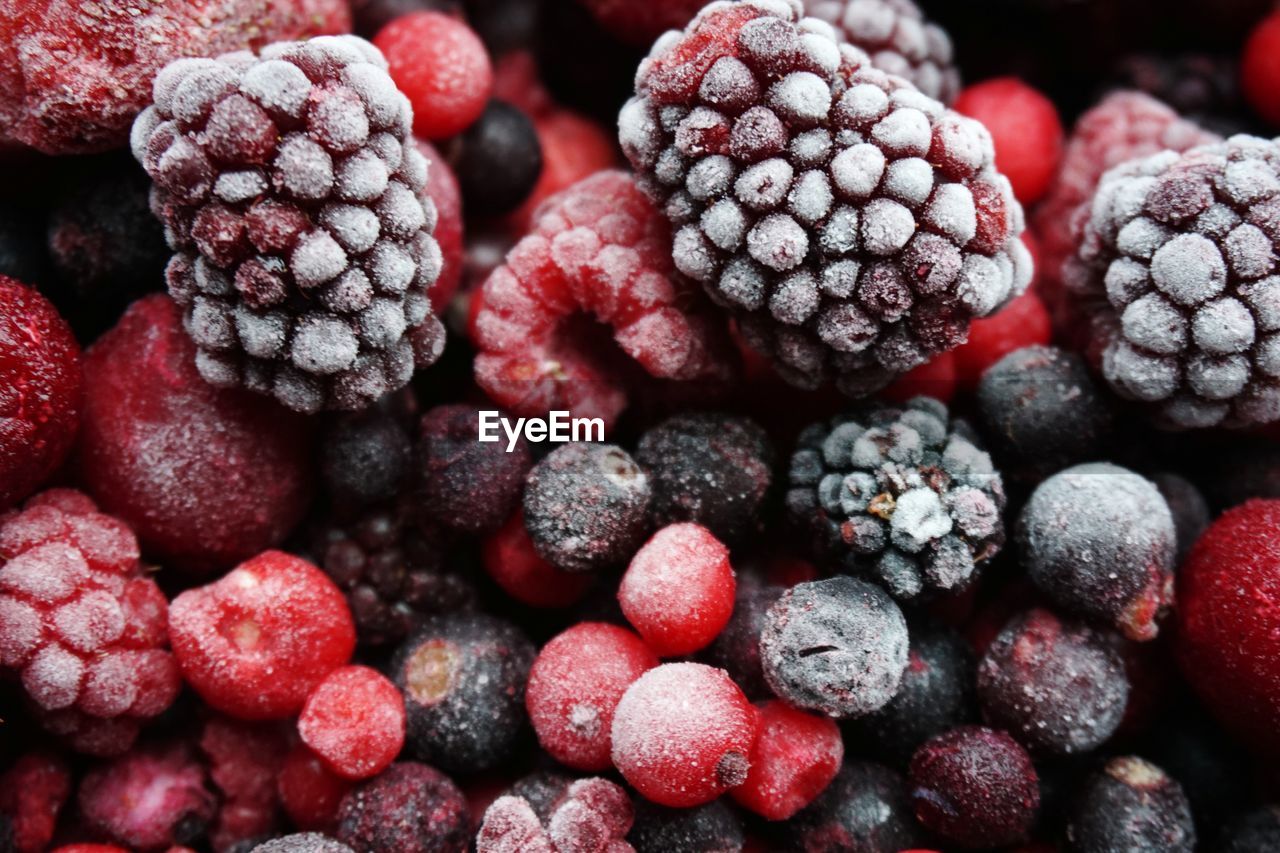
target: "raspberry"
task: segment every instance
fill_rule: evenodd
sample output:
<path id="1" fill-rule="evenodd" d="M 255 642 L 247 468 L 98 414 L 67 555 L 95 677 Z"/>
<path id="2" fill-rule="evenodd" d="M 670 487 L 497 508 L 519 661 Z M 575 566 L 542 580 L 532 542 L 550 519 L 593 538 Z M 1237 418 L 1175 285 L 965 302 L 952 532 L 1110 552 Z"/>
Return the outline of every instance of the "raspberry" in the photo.
<path id="1" fill-rule="evenodd" d="M 856 396 L 880 390 L 898 375 L 963 342 L 971 319 L 991 313 L 1025 288 L 1032 274 L 1029 256 L 1020 240 L 1022 213 L 1006 179 L 994 170 L 990 135 L 976 122 L 949 111 L 905 81 L 872 67 L 864 52 L 838 43 L 831 27 L 814 19 L 800 19 L 798 3 L 764 6 L 716 3 L 703 9 L 682 35 L 661 40 L 637 74 L 637 94 L 619 115 L 620 141 L 645 190 L 672 220 L 674 264 L 732 312 L 751 347 L 771 355 L 784 379 L 809 389 L 832 377 L 843 392 Z"/>
<path id="2" fill-rule="evenodd" d="M 184 309 L 184 323 L 198 347 L 197 366 L 208 382 L 220 386 L 241 386 L 272 395 L 294 410 L 359 409 L 407 382 L 415 366 L 425 366 L 439 357 L 444 328 L 430 312 L 429 291 L 440 272 L 441 252 L 432 236 L 437 212 L 425 189 L 428 166 L 409 135 L 410 107 L 393 83 L 377 50 L 356 37 L 325 37 L 302 43 L 276 43 L 256 59 L 242 53 L 172 63 L 156 78 L 155 102 L 135 122 L 132 152 L 155 182 L 153 205 L 175 253 L 167 268 L 169 291 Z"/>
<path id="3" fill-rule="evenodd" d="M 1134 756 L 1122 756 L 1109 760 L 1105 767 L 1091 775 L 1079 793 L 1066 830 L 1066 837 L 1072 849 L 1087 853 L 1118 849 L 1144 849 L 1166 851 L 1170 853 L 1191 853 L 1196 847 L 1196 834 L 1189 805 L 1180 785 L 1152 763 Z"/>
<path id="4" fill-rule="evenodd" d="M 276 829 L 279 799 L 276 793 L 276 776 L 282 772 L 290 729 L 279 723 L 247 723 L 215 715 L 206 721 L 198 744 L 207 761 L 210 779 L 221 795 L 220 807 L 209 833 L 214 850 L 226 850 L 251 839 L 263 837 Z"/>
<path id="5" fill-rule="evenodd" d="M 281 837 L 253 847 L 251 853 L 354 853 L 352 848 L 340 842 L 317 833 L 296 833 Z"/>
<path id="6" fill-rule="evenodd" d="M 915 820 L 903 778 L 896 772 L 880 764 L 862 761 L 846 761 L 835 779 L 812 805 L 798 813 L 789 825 L 800 849 L 816 851 L 827 851 L 840 848 L 846 839 L 861 845 L 864 850 L 904 851 L 922 844 L 924 833 Z"/>
<path id="7" fill-rule="evenodd" d="M 621 853 L 633 849 L 623 841 L 633 821 L 633 806 L 624 788 L 603 778 L 589 778 L 574 781 L 555 802 L 544 819 L 530 802 L 522 797 L 510 795 L 499 797 L 486 811 L 476 841 L 476 853 L 575 853 L 588 850 Z"/>
<path id="8" fill-rule="evenodd" d="M 427 765 L 411 762 L 399 762 L 347 794 L 340 807 L 337 839 L 360 851 L 395 850 L 404 853 L 467 853 L 470 833 L 470 817 L 464 796 L 449 778 Z"/>
<path id="9" fill-rule="evenodd" d="M 408 435 L 392 415 L 378 408 L 359 413 L 342 415 L 328 424 L 320 445 L 320 470 L 329 498 L 340 511 L 358 510 L 380 502 L 392 502 L 398 495 L 410 461 L 412 449 Z"/>
<path id="10" fill-rule="evenodd" d="M 1010 302 L 1007 306 L 991 317 L 974 321 L 971 326 L 969 340 L 953 351 L 958 379 L 962 388 L 971 391 L 976 389 L 984 373 L 1011 352 L 1027 347 L 1049 344 L 1052 332 L 1050 316 L 1041 299 L 1033 290 L 1028 290 Z"/>
<path id="11" fill-rule="evenodd" d="M 522 205 L 510 218 L 520 234 L 526 232 L 533 221 L 535 212 L 545 200 L 595 173 L 615 168 L 618 162 L 614 138 L 597 123 L 565 109 L 554 108 L 542 114 L 532 115 L 542 154 L 542 170 L 535 185 Z"/>
<path id="12" fill-rule="evenodd" d="M 926 827 L 963 848 L 985 848 L 1013 844 L 1026 839 L 1034 823 L 1040 803 L 1039 780 L 1030 756 L 1006 733 L 975 726 L 963 726 L 931 739 L 921 746 L 912 759 L 910 769 L 911 794 L 917 817 Z"/>
<path id="13" fill-rule="evenodd" d="M 641 795 L 663 806 L 682 807 L 697 806 L 746 781 L 750 765 L 750 757 L 758 729 L 758 714 L 724 671 L 698 663 L 668 663 L 646 672 L 626 690 L 615 711 L 612 727 L 612 753 L 614 765 Z"/>
<path id="14" fill-rule="evenodd" d="M 768 609 L 785 593 L 785 587 L 762 579 L 752 572 L 745 572 L 737 578 L 737 586 L 732 616 L 705 654 L 706 662 L 725 670 L 739 687 L 752 699 L 772 696 L 763 674 L 759 644 L 760 637 L 766 623 Z"/>
<path id="15" fill-rule="evenodd" d="M 121 521 L 98 512 L 90 498 L 70 490 L 50 490 L 30 499 L 22 510 L 0 518 L 0 667 L 18 676 L 44 727 L 68 739 L 75 749 L 97 755 L 117 755 L 130 747 L 142 723 L 166 710 L 181 687 L 173 658 L 165 647 L 167 601 L 153 580 L 144 574 L 134 536 Z"/>
<path id="16" fill-rule="evenodd" d="M 1062 152 L 1064 132 L 1056 107 L 1044 94 L 1015 77 L 1004 77 L 989 80 L 967 87 L 954 102 L 955 111 L 979 120 L 992 135 L 995 147 L 997 168 L 1008 177 L 1017 200 L 1028 205 L 1040 199 L 1048 191 L 1057 171 Z"/>
<path id="17" fill-rule="evenodd" d="M 482 560 L 486 572 L 507 594 L 521 603 L 537 608 L 556 608 L 567 607 L 579 601 L 592 585 L 594 578 L 589 574 L 564 572 L 539 556 L 525 526 L 523 513 L 518 509 L 500 529 L 485 540 L 482 551 Z"/>
<path id="18" fill-rule="evenodd" d="M 706 851 L 740 851 L 744 849 L 744 835 L 742 822 L 734 811 L 722 800 L 716 800 L 694 808 L 671 809 L 640 799 L 635 804 L 635 821 L 628 838 L 636 853 L 702 853 Z"/>
<path id="19" fill-rule="evenodd" d="M 880 587 L 841 574 L 831 579 L 801 583 L 788 590 L 769 610 L 760 640 L 760 653 L 765 679 L 775 694 L 798 707 L 822 712 L 834 717 L 862 716 L 886 705 L 898 691 L 908 657 L 908 637 L 905 619 L 896 604 Z"/>
<path id="20" fill-rule="evenodd" d="M 472 334 L 478 350 L 475 362 L 475 380 L 492 398 L 518 415 L 542 415 L 551 410 L 569 410 L 577 417 L 600 417 L 608 431 L 628 401 L 623 367 L 601 361 L 595 339 L 574 325 L 586 315 L 611 328 L 615 346 L 652 376 L 670 380 L 725 379 L 731 374 L 730 344 L 721 323 L 700 303 L 693 285 L 673 273 L 668 225 L 624 172 L 606 171 L 586 178 L 544 203 L 532 228 L 484 283 L 474 315 Z"/>
<path id="21" fill-rule="evenodd" d="M 967 422 L 951 419 L 943 403 L 919 396 L 901 408 L 874 404 L 830 422 L 815 424 L 801 434 L 791 465 L 787 509 L 800 528 L 811 531 L 815 549 L 849 571 L 868 574 L 881 582 L 897 598 L 908 601 L 926 592 L 955 592 L 967 586 L 978 568 L 998 552 L 1005 538 L 1001 516 L 1005 501 L 1002 479 Z"/>
<path id="22" fill-rule="evenodd" d="M 581 0 L 582 4 L 602 27 L 618 39 L 643 47 L 648 45 L 668 30 L 683 28 L 695 15 L 703 5 L 699 0 L 659 0 L 655 2 L 639 4 L 622 0 Z"/>
<path id="23" fill-rule="evenodd" d="M 352 787 L 350 783 L 330 771 L 322 759 L 303 744 L 299 744 L 288 754 L 277 778 L 277 789 L 280 803 L 291 821 L 301 829 L 330 831 L 336 827 L 338 809 L 342 799 Z"/>
<path id="24" fill-rule="evenodd" d="M 1276 47 L 1280 45 L 1280 13 L 1272 13 L 1256 24 L 1244 46 L 1240 61 L 1240 83 L 1246 99 L 1255 112 L 1272 125 L 1280 124 L 1280 98 L 1277 94 L 1277 85 L 1280 81 L 1280 63 L 1277 59 Z"/>
<path id="25" fill-rule="evenodd" d="M 1173 602 L 1173 561 L 1177 541 L 1172 516 L 1161 494 L 1149 480 L 1109 463 L 1090 463 L 1062 471 L 1040 484 L 1032 495 L 1019 517 L 1019 538 L 1023 562 L 1033 583 L 1058 605 L 1080 616 L 1112 624 L 1133 641 L 1151 640 L 1158 632 L 1157 620 Z"/>
<path id="26" fill-rule="evenodd" d="M 484 109 L 492 87 L 493 73 L 487 52 L 475 32 L 459 19 L 437 12 L 414 12 L 394 19 L 377 34 L 373 44 L 386 55 L 390 75 L 399 89 L 408 97 L 413 109 L 413 132 L 419 136 L 434 140 L 455 136 L 479 118 Z"/>
<path id="27" fill-rule="evenodd" d="M 31 752 L 23 755 L 0 776 L 0 816 L 11 822 L 12 837 L 10 842 L 12 846 L 6 847 L 0 832 L 0 849 L 10 853 L 34 853 L 47 849 L 55 833 L 58 817 L 70 794 L 72 782 L 71 770 L 63 759 L 51 753 Z"/>
<path id="28" fill-rule="evenodd" d="M 0 511 L 25 498 L 55 471 L 67 455 L 75 439 L 80 415 L 82 381 L 79 346 L 67 324 L 43 295 L 0 274 Z"/>
<path id="29" fill-rule="evenodd" d="M 116 326 L 89 350 L 85 359 L 86 386 L 80 455 L 82 480 L 106 509 L 132 525 L 148 552 L 188 571 L 201 573 L 230 566 L 280 542 L 301 518 L 310 495 L 310 428 L 305 420 L 249 394 L 210 387 L 195 370 L 195 348 L 182 330 L 178 307 L 168 298 L 157 294 L 135 303 Z"/>
<path id="30" fill-rule="evenodd" d="M 177 660 L 187 683 L 212 707 L 235 717 L 251 720 L 278 719 L 296 715 L 313 689 L 327 674 L 350 660 L 356 637 L 350 613 L 340 591 L 325 574 L 305 560 L 277 551 L 268 551 L 240 565 L 217 582 L 179 594 L 170 607 L 169 630 Z"/>
<path id="31" fill-rule="evenodd" d="M 953 63 L 953 51 L 950 37 L 941 27 L 925 19 L 920 9 L 913 0 L 807 0 L 804 5 L 805 12 L 832 25 L 841 39 L 865 52 L 876 68 L 907 80 L 926 95 L 945 104 L 954 102 L 960 89 L 960 75 Z"/>
<path id="32" fill-rule="evenodd" d="M 558 761 L 577 770 L 596 772 L 610 768 L 611 728 L 617 704 L 628 687 L 645 672 L 659 665 L 657 658 L 636 635 L 620 627 L 599 622 L 584 622 L 573 626 L 554 637 L 542 648 L 530 669 L 526 700 L 529 716 L 541 747 Z"/>
<path id="33" fill-rule="evenodd" d="M 462 279 L 464 263 L 464 227 L 461 190 L 453 170 L 436 149 L 427 141 L 414 138 L 418 149 L 428 164 L 426 191 L 437 211 L 437 220 L 433 235 L 441 251 L 442 265 L 438 279 L 430 290 L 432 308 L 435 313 L 442 314 L 459 288 Z"/>
<path id="34" fill-rule="evenodd" d="M 298 729 L 301 740 L 326 762 L 330 769 L 344 778 L 358 780 L 374 776 L 392 763 L 399 753 L 405 738 L 405 715 L 404 702 L 396 686 L 376 671 L 363 666 L 346 666 L 333 671 L 318 683 L 307 698 L 298 721 Z"/>
<path id="35" fill-rule="evenodd" d="M 785 820 L 814 800 L 838 773 L 843 757 L 843 744 L 838 726 L 833 720 L 794 709 L 779 699 L 755 704 L 759 717 L 759 732 L 750 759 L 750 768 L 746 780 L 729 793 L 739 805 L 770 820 Z"/>
<path id="36" fill-rule="evenodd" d="M 202 836 L 215 811 L 216 801 L 205 786 L 206 770 L 182 741 L 153 745 L 126 755 L 89 772 L 81 783 L 77 799 L 80 812 L 89 826 L 114 841 L 138 851 L 162 851 L 173 845 L 187 844 Z"/>
<path id="37" fill-rule="evenodd" d="M 350 30 L 348 5 L 338 0 L 236 0 L 216 5 L 188 0 L 151 9 L 112 4 L 92 8 L 67 0 L 51 0 L 6 16 L 0 27 L 0 38 L 10 47 L 12 62 L 0 78 L 0 123 L 4 136 L 51 154 L 89 153 L 125 145 L 132 120 L 148 104 L 153 79 L 167 63 L 180 56 L 208 56 L 241 49 L 256 49 L 272 41 Z"/>
<path id="38" fill-rule="evenodd" d="M 537 182 L 543 167 L 540 141 L 530 117 L 516 107 L 498 100 L 491 100 L 480 116 L 456 141 L 454 164 L 468 213 L 482 216 L 503 214 L 515 209 L 527 198 Z"/>

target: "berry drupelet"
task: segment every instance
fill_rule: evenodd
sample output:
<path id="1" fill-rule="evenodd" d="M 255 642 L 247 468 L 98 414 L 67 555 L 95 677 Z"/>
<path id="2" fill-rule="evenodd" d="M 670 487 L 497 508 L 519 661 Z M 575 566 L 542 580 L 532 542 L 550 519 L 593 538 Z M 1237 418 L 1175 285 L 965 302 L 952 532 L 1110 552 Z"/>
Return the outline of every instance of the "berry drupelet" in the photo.
<path id="1" fill-rule="evenodd" d="M 385 59 L 371 44 L 351 36 L 272 45 L 257 58 L 245 53 L 173 62 L 156 79 L 153 104 L 136 120 L 132 149 L 155 183 L 152 203 L 175 253 L 166 272 L 170 292 L 184 310 L 184 324 L 198 346 L 197 365 L 203 377 L 217 386 L 242 386 L 271 395 L 297 411 L 364 408 L 385 392 L 403 387 L 415 368 L 435 361 L 443 345 L 443 326 L 430 312 L 429 289 L 439 275 L 442 255 L 432 235 L 437 213 L 425 190 L 428 165 L 408 134 L 412 110 L 387 73 Z"/>
<path id="2" fill-rule="evenodd" d="M 897 599 L 910 600 L 927 592 L 954 592 L 968 585 L 977 567 L 998 552 L 1005 538 L 1001 514 L 1005 501 L 1002 479 L 966 422 L 951 419 L 945 406 L 932 398 L 917 397 L 903 407 L 871 405 L 827 423 L 817 424 L 802 432 L 791 465 L 787 507 L 793 522 L 812 533 L 815 549 L 846 570 L 878 579 Z"/>
<path id="3" fill-rule="evenodd" d="M 1080 792 L 1066 829 L 1067 842 L 1072 853 L 1109 853 L 1116 850 L 1157 851 L 1164 853 L 1191 853 L 1196 847 L 1196 835 L 1189 804 L 1179 784 L 1150 762 L 1134 756 L 1123 756 L 1112 759 L 1099 771 L 1090 776 Z"/>
<path id="4" fill-rule="evenodd" d="M 703 9 L 685 31 L 661 38 L 637 74 L 636 94 L 619 115 L 620 141 L 641 185 L 674 224 L 674 264 L 732 312 L 750 346 L 770 355 L 784 379 L 810 389 L 831 378 L 846 394 L 861 395 L 883 388 L 895 377 L 964 342 L 970 320 L 990 313 L 1023 290 L 1031 276 L 1031 260 L 1020 238 L 1023 214 L 1005 178 L 994 170 L 991 137 L 978 123 L 953 113 L 903 80 L 873 67 L 865 53 L 838 40 L 830 24 L 801 16 L 799 3 L 715 3 Z"/>

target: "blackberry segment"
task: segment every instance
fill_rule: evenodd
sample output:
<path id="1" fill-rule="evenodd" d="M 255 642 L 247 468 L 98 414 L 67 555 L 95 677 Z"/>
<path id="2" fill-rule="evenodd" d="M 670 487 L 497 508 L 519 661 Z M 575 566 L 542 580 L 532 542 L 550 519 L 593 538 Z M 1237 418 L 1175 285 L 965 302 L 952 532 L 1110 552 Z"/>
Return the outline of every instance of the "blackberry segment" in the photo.
<path id="1" fill-rule="evenodd" d="M 368 506 L 393 500 L 398 495 L 410 460 L 412 449 L 408 435 L 392 415 L 377 408 L 360 413 L 341 415 L 328 425 L 321 442 L 320 453 L 320 469 L 326 490 L 332 502 L 340 508 Z"/>
<path id="2" fill-rule="evenodd" d="M 1196 847 L 1196 834 L 1189 805 L 1180 785 L 1154 764 L 1134 756 L 1121 756 L 1110 760 L 1104 767 L 1089 777 L 1079 794 L 1066 830 L 1066 837 L 1071 850 L 1081 853 L 1109 853 L 1116 850 L 1157 851 L 1164 853 L 1191 853 Z"/>
<path id="3" fill-rule="evenodd" d="M 1222 143 L 1194 148 L 1181 155 L 1168 151 L 1122 165 L 1107 173 L 1099 184 L 1077 253 L 1064 267 L 1064 285 L 1089 324 L 1089 348 L 1107 382 L 1118 395 L 1147 405 L 1159 425 L 1172 428 L 1260 425 L 1280 419 L 1280 276 L 1276 275 L 1275 245 L 1280 236 L 1280 151 L 1274 142 L 1238 135 Z"/>
<path id="4" fill-rule="evenodd" d="M 627 840 L 637 853 L 735 853 L 741 851 L 745 841 L 742 822 L 722 798 L 694 808 L 670 808 L 657 805 L 641 798 L 636 803 L 634 822 Z"/>
<path id="5" fill-rule="evenodd" d="M 294 410 L 359 409 L 407 383 L 415 367 L 434 362 L 443 346 L 443 325 L 431 314 L 428 292 L 440 272 L 441 252 L 432 236 L 437 212 L 424 191 L 428 164 L 411 141 L 411 109 L 388 75 L 382 54 L 362 39 L 346 36 L 270 45 L 256 58 L 246 52 L 172 62 L 155 78 L 154 103 L 137 118 L 132 137 L 133 153 L 154 181 L 152 204 L 174 253 L 165 273 L 171 295 L 183 308 L 185 326 L 198 347 L 197 364 L 204 379 L 217 386 L 240 386 L 271 395 Z"/>
<path id="6" fill-rule="evenodd" d="M 771 356 L 784 379 L 809 389 L 831 379 L 846 394 L 862 396 L 965 340 L 970 319 L 994 312 L 1026 287 L 1031 273 L 1030 256 L 1020 239 L 1024 217 L 1007 180 L 995 170 L 991 137 L 979 123 L 948 110 L 903 80 L 876 69 L 858 48 L 839 42 L 830 24 L 802 16 L 798 2 L 714 3 L 705 7 L 684 32 L 661 38 L 638 72 L 636 92 L 619 117 L 620 142 L 644 189 L 673 223 L 673 258 L 678 271 L 703 284 L 711 297 L 733 313 L 748 344 Z"/>
<path id="7" fill-rule="evenodd" d="M 811 426 L 802 433 L 791 462 L 787 509 L 794 522 L 811 532 L 815 549 L 848 571 L 867 575 L 882 583 L 896 599 L 911 600 L 926 592 L 952 592 L 966 587 L 978 567 L 997 553 L 1005 540 L 1001 513 L 1005 504 L 1003 481 L 966 422 L 950 418 L 944 403 L 918 396 L 901 408 L 873 403 L 847 416 Z"/>
<path id="8" fill-rule="evenodd" d="M 451 161 L 458 179 L 467 213 L 485 216 L 507 213 L 520 205 L 529 195 L 542 172 L 542 158 L 541 145 L 532 121 L 523 111 L 503 101 L 491 100 L 481 115 L 457 140 L 457 154 Z"/>

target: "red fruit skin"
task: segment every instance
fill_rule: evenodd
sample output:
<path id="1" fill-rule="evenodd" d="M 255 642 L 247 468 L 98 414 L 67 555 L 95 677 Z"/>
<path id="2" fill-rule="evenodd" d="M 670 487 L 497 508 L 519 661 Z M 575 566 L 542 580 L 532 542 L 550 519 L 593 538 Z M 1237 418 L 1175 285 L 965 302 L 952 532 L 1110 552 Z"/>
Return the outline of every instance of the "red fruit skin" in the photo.
<path id="1" fill-rule="evenodd" d="M 214 850 L 225 850 L 244 840 L 269 835 L 278 828 L 278 801 L 276 793 L 276 778 L 282 767 L 289 746 L 290 728 L 280 723 L 247 723 L 218 715 L 211 717 L 204 726 L 199 745 L 208 762 L 210 778 L 222 796 L 217 815 L 209 834 Z"/>
<path id="2" fill-rule="evenodd" d="M 843 743 L 838 725 L 830 718 L 809 713 L 793 708 L 779 699 L 756 703 L 760 721 L 759 733 L 751 755 L 751 765 L 746 781 L 729 792 L 737 803 L 771 821 L 785 820 L 816 799 L 838 773 L 843 759 Z"/>
<path id="3" fill-rule="evenodd" d="M 442 253 L 443 263 L 439 277 L 429 291 L 433 312 L 441 314 L 457 292 L 463 274 L 464 254 L 464 223 L 460 188 L 455 174 L 434 146 L 426 140 L 414 139 L 419 149 L 428 162 L 426 192 L 436 206 L 437 221 L 433 234 Z"/>
<path id="4" fill-rule="evenodd" d="M 591 586 L 594 579 L 589 573 L 570 573 L 557 568 L 537 554 L 524 523 L 523 511 L 518 509 L 498 531 L 486 538 L 482 548 L 482 563 L 487 573 L 507 594 L 524 604 L 540 608 L 560 608 L 567 607 L 579 601 Z"/>
<path id="5" fill-rule="evenodd" d="M 483 111 L 493 85 L 493 72 L 487 51 L 477 35 L 461 20 L 436 12 L 414 12 L 395 19 L 385 26 L 373 40 L 388 61 L 390 74 L 399 89 L 409 98 L 414 114 L 413 132 L 417 135 L 433 141 L 456 135 L 475 121 Z"/>
<path id="6" fill-rule="evenodd" d="M 966 87 L 955 100 L 954 109 L 983 123 L 991 133 L 995 146 L 997 169 L 1009 179 L 1017 199 L 1025 205 L 1036 201 L 1046 193 L 1055 175 L 1062 154 L 1064 131 L 1057 109 L 1045 95 L 1015 77 L 1001 77 Z"/>
<path id="7" fill-rule="evenodd" d="M 1028 289 L 993 316 L 976 320 L 971 324 L 968 341 L 953 351 L 957 384 L 968 392 L 975 388 L 986 369 L 1011 352 L 1032 345 L 1049 343 L 1052 336 L 1051 317 L 1036 291 Z"/>
<path id="8" fill-rule="evenodd" d="M 1280 500 L 1252 500 L 1223 513 L 1198 539 L 1177 575 L 1177 652 L 1183 673 L 1212 712 L 1247 743 L 1272 753 L 1280 752 Z"/>
<path id="9" fill-rule="evenodd" d="M 956 366 L 954 352 L 948 351 L 898 377 L 895 381 L 880 393 L 883 398 L 892 402 L 903 403 L 917 396 L 926 396 L 934 398 L 944 403 L 949 403 L 953 397 L 956 390 Z"/>
<path id="10" fill-rule="evenodd" d="M 330 771 L 323 760 L 303 744 L 298 744 L 288 755 L 277 779 L 277 789 L 280 801 L 290 820 L 301 830 L 331 833 L 337 822 L 337 811 L 342 799 L 353 785 Z"/>
<path id="11" fill-rule="evenodd" d="M 533 115 L 534 127 L 541 146 L 543 167 L 539 177 L 525 202 L 508 217 L 514 231 L 520 235 L 528 229 L 539 207 L 546 199 L 577 182 L 597 172 L 615 167 L 618 163 L 615 139 L 597 123 L 566 109 L 555 108 L 542 115 Z"/>
<path id="12" fill-rule="evenodd" d="M 170 641 L 185 680 L 209 705 L 231 716 L 248 720 L 280 719 L 296 714 L 318 682 L 350 659 L 356 640 L 354 624 L 342 591 L 320 570 L 303 559 L 278 551 L 268 551 L 244 563 L 214 583 L 181 593 L 171 604 L 169 612 Z"/>
<path id="13" fill-rule="evenodd" d="M 49 301 L 35 290 L 5 276 L 0 276 L 0 512 L 33 493 L 64 461 L 74 442 L 80 418 L 82 387 L 80 349 L 70 328 Z"/>
<path id="14" fill-rule="evenodd" d="M 1275 12 L 1258 23 L 1249 36 L 1241 55 L 1240 82 L 1246 99 L 1255 112 L 1272 125 L 1280 125 L 1280 12 Z"/>
<path id="15" fill-rule="evenodd" d="M 617 704 L 628 687 L 645 672 L 658 665 L 658 659 L 639 637 L 624 628 L 602 622 L 584 622 L 571 627 L 550 640 L 540 651 L 531 668 L 525 697 L 530 719 L 540 744 L 553 758 L 571 768 L 592 772 L 610 768 L 611 728 Z"/>
<path id="16" fill-rule="evenodd" d="M 136 531 L 145 551 L 170 565 L 198 573 L 229 567 L 282 541 L 304 514 L 311 490 L 311 425 L 306 419 L 250 392 L 214 388 L 203 381 L 194 365 L 195 347 L 182 327 L 179 309 L 167 295 L 153 295 L 135 302 L 116 325 L 93 345 L 85 356 L 86 389 L 80 448 L 80 471 L 86 485 L 106 511 L 125 520 Z"/>
<path id="17" fill-rule="evenodd" d="M 54 835 L 59 813 L 70 795 L 72 782 L 70 769 L 64 760 L 52 753 L 32 752 L 21 756 L 0 778 L 0 813 L 11 819 L 14 837 L 14 850 L 18 853 L 37 853 L 47 848 Z"/>
<path id="18" fill-rule="evenodd" d="M 354 781 L 369 778 L 382 771 L 394 761 L 404 744 L 406 718 L 403 697 L 393 683 L 375 670 L 364 666 L 345 666 L 333 671 L 318 684 L 308 697 L 298 721 L 298 729 L 302 742 L 325 761 L 328 768 L 341 777 Z"/>
<path id="19" fill-rule="evenodd" d="M 50 853 L 132 853 L 124 848 L 109 844 L 85 843 L 72 843 L 74 844 L 64 845 L 53 849 Z"/>

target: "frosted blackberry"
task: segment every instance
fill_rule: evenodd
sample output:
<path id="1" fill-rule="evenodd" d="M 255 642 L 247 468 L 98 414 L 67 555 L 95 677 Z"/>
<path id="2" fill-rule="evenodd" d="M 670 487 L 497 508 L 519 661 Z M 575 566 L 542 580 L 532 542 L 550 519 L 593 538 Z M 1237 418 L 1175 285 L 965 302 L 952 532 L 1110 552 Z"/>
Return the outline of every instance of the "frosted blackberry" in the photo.
<path id="1" fill-rule="evenodd" d="M 848 571 L 865 574 L 881 582 L 897 599 L 910 600 L 928 591 L 954 591 L 966 587 L 977 567 L 997 553 L 1005 540 L 1001 513 L 1006 502 L 1002 480 L 968 423 L 950 418 L 944 405 L 929 398 L 917 397 L 903 408 L 874 404 L 852 414 L 809 427 L 801 435 L 791 463 L 787 508 L 793 521 L 811 532 L 814 548 Z"/>
<path id="2" fill-rule="evenodd" d="M 1121 396 L 1147 404 L 1160 424 L 1175 428 L 1255 425 L 1280 420 L 1280 285 L 1275 248 L 1280 236 L 1280 148 L 1274 142 L 1238 135 L 1222 143 L 1198 147 L 1180 155 L 1168 151 L 1119 166 L 1104 176 L 1094 197 L 1079 249 L 1064 269 L 1064 283 L 1080 311 L 1089 319 L 1090 349 L 1108 383 Z"/>
<path id="3" fill-rule="evenodd" d="M 843 392 L 860 397 L 965 340 L 970 319 L 993 312 L 1026 287 L 1031 273 L 1031 259 L 1020 239 L 1024 217 L 1007 180 L 995 170 L 991 137 L 979 123 L 948 110 L 906 81 L 875 68 L 862 50 L 840 42 L 829 23 L 802 17 L 798 3 L 763 0 L 744 3 L 715 2 L 704 8 L 684 32 L 663 36 L 638 70 L 636 93 L 619 115 L 620 142 L 644 189 L 673 223 L 673 259 L 678 270 L 703 284 L 712 297 L 735 315 L 747 343 L 771 356 L 784 379 L 808 389 L 832 379 Z"/>
<path id="4" fill-rule="evenodd" d="M 441 254 L 432 234 L 437 212 L 424 190 L 428 165 L 410 138 L 411 109 L 386 72 L 386 61 L 372 45 L 353 37 L 323 37 L 306 42 L 270 44 L 257 58 L 244 51 L 210 59 L 184 59 L 171 63 L 156 78 L 153 103 L 134 123 L 132 151 L 154 181 L 152 208 L 165 224 L 167 241 L 175 253 L 165 272 L 170 293 L 183 308 L 185 326 L 198 347 L 197 365 L 203 378 L 217 386 L 242 386 L 271 395 L 294 410 L 359 409 L 407 383 L 415 367 L 434 362 L 443 346 L 443 326 L 430 312 L 428 292 L 440 272 Z"/>
<path id="5" fill-rule="evenodd" d="M 908 80 L 926 95 L 948 105 L 954 100 L 960 89 L 960 73 L 953 63 L 952 43 L 946 31 L 924 18 L 920 8 L 911 0 L 806 0 L 804 6 L 807 13 L 832 25 L 843 39 L 866 52 L 877 68 Z"/>

